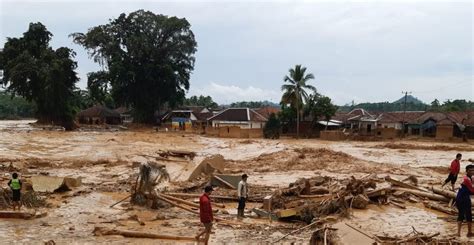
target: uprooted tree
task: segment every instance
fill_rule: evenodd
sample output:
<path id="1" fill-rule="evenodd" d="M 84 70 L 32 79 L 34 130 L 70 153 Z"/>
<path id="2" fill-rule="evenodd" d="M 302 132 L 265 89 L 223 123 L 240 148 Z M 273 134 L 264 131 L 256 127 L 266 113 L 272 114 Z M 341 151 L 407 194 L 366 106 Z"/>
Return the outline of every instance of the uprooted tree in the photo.
<path id="1" fill-rule="evenodd" d="M 51 39 L 52 35 L 43 24 L 39 23 L 30 23 L 29 28 L 20 38 L 8 38 L 2 51 L 0 51 L 0 69 L 3 70 L 3 78 L 1 82 L 12 96 L 19 95 L 31 102 L 35 102 L 36 106 L 36 115 L 40 123 L 51 123 L 64 126 L 67 130 L 73 128 L 75 94 L 74 96 L 75 85 L 78 80 L 75 70 L 78 64 L 73 60 L 75 53 L 70 49 L 65 47 L 61 47 L 55 50 L 50 47 L 49 42 Z"/>
<path id="2" fill-rule="evenodd" d="M 184 18 L 171 17 L 142 10 L 138 10 L 127 15 L 123 13 L 117 18 L 104 25 L 100 25 L 89 29 L 87 33 L 75 33 L 71 34 L 75 43 L 82 45 L 96 62 L 103 65 L 107 70 L 99 75 L 101 79 L 95 79 L 93 85 L 97 88 L 105 88 L 107 85 L 97 83 L 109 83 L 111 88 L 110 92 L 115 102 L 122 105 L 131 105 L 134 109 L 134 117 L 138 122 L 153 123 L 155 111 L 167 105 L 172 106 L 183 102 L 185 93 L 189 88 L 190 75 L 194 67 L 195 55 L 197 44 L 190 28 L 190 23 Z M 97 77 L 96 73 L 90 73 L 89 77 L 93 76 Z"/>

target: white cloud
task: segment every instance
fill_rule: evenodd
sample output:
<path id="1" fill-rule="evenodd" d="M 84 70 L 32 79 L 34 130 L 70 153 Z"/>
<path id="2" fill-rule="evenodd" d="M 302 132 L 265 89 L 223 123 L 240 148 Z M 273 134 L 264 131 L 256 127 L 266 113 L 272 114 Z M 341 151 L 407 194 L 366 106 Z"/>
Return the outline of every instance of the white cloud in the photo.
<path id="1" fill-rule="evenodd" d="M 272 90 L 259 88 L 258 87 L 250 86 L 243 88 L 236 85 L 226 85 L 213 82 L 201 87 L 191 88 L 187 96 L 198 95 L 211 96 L 213 100 L 221 104 L 229 104 L 233 102 L 242 101 L 262 101 L 266 100 L 276 103 L 280 102 L 281 94 L 279 91 Z"/>

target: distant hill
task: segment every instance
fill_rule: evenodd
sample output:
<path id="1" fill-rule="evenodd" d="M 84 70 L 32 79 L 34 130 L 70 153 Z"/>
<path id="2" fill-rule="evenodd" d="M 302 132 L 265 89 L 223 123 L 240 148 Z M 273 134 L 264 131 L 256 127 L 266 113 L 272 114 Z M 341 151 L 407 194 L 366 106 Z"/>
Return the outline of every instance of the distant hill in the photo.
<path id="1" fill-rule="evenodd" d="M 402 96 L 401 98 L 393 102 L 381 102 L 369 103 L 369 102 L 350 105 L 347 104 L 339 107 L 339 111 L 346 112 L 350 111 L 355 108 L 362 108 L 368 111 L 379 112 L 402 111 L 405 109 L 405 96 Z M 429 105 L 426 104 L 417 98 L 411 95 L 407 95 L 406 111 L 425 111 L 429 109 Z"/>
<path id="2" fill-rule="evenodd" d="M 243 101 L 231 103 L 230 105 L 222 105 L 225 107 L 240 108 L 245 107 L 254 108 L 269 107 L 273 107 L 280 108 L 280 106 L 279 104 L 268 101 L 264 100 L 266 101 Z"/>
<path id="3" fill-rule="evenodd" d="M 408 103 L 417 104 L 425 104 L 422 101 L 415 97 L 411 95 L 407 95 L 407 105 Z M 394 103 L 398 104 L 400 103 L 404 103 L 405 101 L 405 96 L 404 96 L 399 99 L 393 102 Z"/>

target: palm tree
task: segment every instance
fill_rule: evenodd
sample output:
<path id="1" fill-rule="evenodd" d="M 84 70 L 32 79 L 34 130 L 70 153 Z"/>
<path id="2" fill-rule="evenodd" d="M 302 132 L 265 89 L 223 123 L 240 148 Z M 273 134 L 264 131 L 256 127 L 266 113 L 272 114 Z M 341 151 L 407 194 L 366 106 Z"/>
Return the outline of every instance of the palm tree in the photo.
<path id="1" fill-rule="evenodd" d="M 305 90 L 311 90 L 316 92 L 316 88 L 311 85 L 305 83 L 311 79 L 315 79 L 313 73 L 305 74 L 307 68 L 300 65 L 296 65 L 294 69 L 292 67 L 289 71 L 289 75 L 284 76 L 284 82 L 288 82 L 280 87 L 284 93 L 281 98 L 282 103 L 289 104 L 297 110 L 297 138 L 299 138 L 299 130 L 300 114 L 300 110 L 304 102 L 308 100 L 308 94 Z"/>

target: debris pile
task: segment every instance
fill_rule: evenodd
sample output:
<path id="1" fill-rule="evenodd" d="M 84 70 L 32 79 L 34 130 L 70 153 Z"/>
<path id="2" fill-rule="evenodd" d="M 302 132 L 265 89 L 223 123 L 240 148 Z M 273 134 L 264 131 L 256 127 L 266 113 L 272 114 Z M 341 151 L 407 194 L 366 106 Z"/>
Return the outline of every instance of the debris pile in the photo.
<path id="1" fill-rule="evenodd" d="M 33 208 L 46 207 L 48 203 L 35 192 L 30 190 L 23 193 L 22 192 L 21 201 L 22 205 L 29 208 Z M 4 189 L 0 188 L 0 209 L 7 209 L 11 207 L 12 201 L 12 191 L 9 189 Z"/>
<path id="2" fill-rule="evenodd" d="M 169 181 L 170 177 L 165 165 L 163 165 L 153 162 L 147 162 L 147 163 L 139 165 L 139 172 L 136 178 L 135 184 L 132 188 L 131 193 L 131 197 L 132 203 L 140 205 L 144 205 L 149 204 L 149 206 L 154 207 L 159 206 L 157 199 L 153 197 L 153 193 L 158 185 L 166 181 Z"/>

